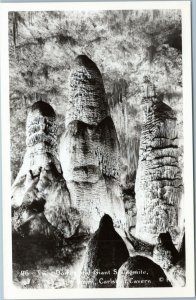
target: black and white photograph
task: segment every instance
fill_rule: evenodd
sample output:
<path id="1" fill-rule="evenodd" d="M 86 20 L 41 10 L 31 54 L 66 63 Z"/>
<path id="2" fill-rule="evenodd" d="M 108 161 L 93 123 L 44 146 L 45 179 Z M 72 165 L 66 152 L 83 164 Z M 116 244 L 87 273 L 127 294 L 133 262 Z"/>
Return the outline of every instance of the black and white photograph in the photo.
<path id="1" fill-rule="evenodd" d="M 20 293 L 47 291 L 50 298 L 57 291 L 69 290 L 91 292 L 91 296 L 98 291 L 114 291 L 125 291 L 124 297 L 137 297 L 137 291 L 159 291 L 156 295 L 172 295 L 172 289 L 178 296 L 194 289 L 193 220 L 192 169 L 188 167 L 193 164 L 189 131 L 192 117 L 191 104 L 191 70 L 185 60 L 191 46 L 184 42 L 182 33 L 189 33 L 189 23 L 185 23 L 183 13 L 189 11 L 189 6 L 184 3 L 171 7 L 156 5 L 156 0 L 153 5 L 126 6 L 109 4 L 106 10 L 101 2 L 98 9 L 90 3 L 85 6 L 80 5 L 67 9 L 52 9 L 42 8 L 37 4 L 32 8 L 7 10 L 8 85 L 7 114 L 8 118 L 6 139 L 9 140 L 7 176 L 9 192 L 4 198 L 10 231 L 10 261 L 12 286 Z"/>

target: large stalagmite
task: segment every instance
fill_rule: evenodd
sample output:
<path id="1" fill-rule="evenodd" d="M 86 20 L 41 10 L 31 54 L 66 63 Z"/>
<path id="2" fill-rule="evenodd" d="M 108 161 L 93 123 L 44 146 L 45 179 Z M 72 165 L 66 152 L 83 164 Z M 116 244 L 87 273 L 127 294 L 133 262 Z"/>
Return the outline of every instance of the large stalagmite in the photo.
<path id="1" fill-rule="evenodd" d="M 159 234 L 169 231 L 174 241 L 179 231 L 179 219 L 178 212 L 180 205 L 182 190 L 182 184 L 181 171 L 178 160 L 179 152 L 176 128 L 176 116 L 174 111 L 162 101 L 162 96 L 157 97 L 152 91 L 151 86 L 147 88 L 151 94 L 143 98 L 142 104 L 145 118 L 141 135 L 138 167 L 135 186 L 137 211 L 136 236 L 144 241 L 155 244 Z"/>
<path id="2" fill-rule="evenodd" d="M 113 218 L 115 226 L 121 228 L 125 227 L 125 213 L 119 181 L 119 146 L 116 131 L 108 109 L 102 77 L 100 72 L 96 65 L 86 56 L 82 55 L 77 57 L 70 75 L 69 83 L 70 87 L 69 103 L 66 115 L 66 130 L 61 140 L 60 149 L 60 158 L 64 177 L 66 180 L 74 205 L 78 208 L 81 213 L 84 225 L 91 231 L 95 231 L 98 227 L 99 222 L 104 213 L 108 213 Z"/>
<path id="3" fill-rule="evenodd" d="M 12 187 L 12 206 L 14 211 L 13 222 L 13 227 L 17 230 L 24 224 L 30 222 L 29 229 L 32 234 L 42 231 L 43 225 L 46 231 L 56 227 L 65 237 L 72 235 L 78 224 L 77 212 L 71 206 L 71 202 L 69 192 L 67 188 L 66 182 L 62 175 L 62 171 L 60 163 L 57 157 L 56 115 L 52 107 L 44 102 L 40 101 L 33 104 L 28 115 L 26 125 L 26 144 L 27 148 L 23 163 L 18 175 Z"/>

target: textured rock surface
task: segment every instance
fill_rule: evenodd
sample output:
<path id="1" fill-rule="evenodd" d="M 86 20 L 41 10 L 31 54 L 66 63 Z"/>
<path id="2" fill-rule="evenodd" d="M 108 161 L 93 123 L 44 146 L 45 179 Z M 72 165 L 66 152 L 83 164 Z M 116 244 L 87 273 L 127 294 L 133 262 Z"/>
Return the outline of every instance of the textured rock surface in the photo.
<path id="1" fill-rule="evenodd" d="M 125 208 L 127 223 L 127 232 L 129 232 L 133 234 L 135 233 L 135 229 L 136 221 L 137 212 L 135 200 L 135 193 L 133 189 L 128 189 L 130 190 L 123 190 L 123 200 Z M 132 183 L 133 185 L 133 182 Z"/>
<path id="2" fill-rule="evenodd" d="M 105 93 L 101 74 L 96 65 L 87 56 L 80 56 L 76 58 L 74 67 L 70 75 L 70 97 L 69 108 L 66 119 L 66 129 L 64 134 L 61 139 L 60 148 L 60 158 L 62 166 L 64 179 L 66 179 L 73 203 L 81 213 L 85 227 L 89 227 L 90 231 L 94 232 L 98 227 L 99 222 L 104 213 L 108 213 L 113 219 L 116 227 L 125 227 L 126 222 L 125 217 L 125 212 L 119 178 L 119 144 L 115 128 L 112 120 L 109 115 L 108 108 L 105 98 Z M 67 120 L 70 121 L 67 125 Z"/>
<path id="3" fill-rule="evenodd" d="M 91 60 L 85 55 L 79 55 L 76 59 L 69 78 L 69 87 L 70 85 L 69 94 L 68 111 L 66 119 L 66 124 L 68 124 L 74 120 L 79 120 L 90 125 L 97 124 L 102 120 L 108 115 L 108 106 L 105 94 L 105 91 L 101 74 L 95 63 Z"/>
<path id="4" fill-rule="evenodd" d="M 57 113 L 58 137 L 64 132 L 64 115 L 69 107 L 69 112 L 66 116 L 66 125 L 79 122 L 73 118 L 82 118 L 84 124 L 88 118 L 91 125 L 96 127 L 97 122 L 91 118 L 92 107 L 86 107 L 84 96 L 93 101 L 92 105 L 96 107 L 96 97 L 102 103 L 97 114 L 101 123 L 107 115 L 101 96 L 103 91 L 97 69 L 94 77 L 99 87 L 94 93 L 91 89 L 93 80 L 88 69 L 84 71 L 87 77 L 83 78 L 87 89 L 83 90 L 83 84 L 79 85 L 77 76 L 73 80 L 71 91 L 73 107 L 77 106 L 77 93 L 74 86 L 79 86 L 80 92 L 78 106 L 81 110 L 70 113 L 71 106 L 69 94 L 70 85 L 68 77 L 73 66 L 73 61 L 76 56 L 82 53 L 91 58 L 99 67 L 103 76 L 106 94 L 112 119 L 114 123 L 120 144 L 120 178 L 123 189 L 127 191 L 134 186 L 139 154 L 139 145 L 141 130 L 141 102 L 143 75 L 149 75 L 158 88 L 158 92 L 164 92 L 164 102 L 174 109 L 178 116 L 177 127 L 182 129 L 182 85 L 181 10 L 153 10 L 109 11 L 87 12 L 77 10 L 77 12 L 69 11 L 31 12 L 9 12 L 9 19 L 10 106 L 11 144 L 11 161 L 12 183 L 15 179 L 21 166 L 26 149 L 25 144 L 25 128 L 27 113 L 30 106 L 39 100 L 43 100 L 51 103 Z M 82 207 L 85 202 L 80 201 L 81 195 L 84 196 L 82 191 L 86 189 L 89 198 L 93 199 L 92 184 L 89 180 L 98 178 L 99 170 L 96 165 L 94 172 L 94 166 L 86 168 L 83 173 L 76 169 L 72 174 L 79 174 L 77 178 L 87 178 L 87 182 L 72 181 L 67 183 L 77 196 L 73 201 Z M 134 200 L 128 191 L 124 198 L 125 208 L 133 235 L 135 232 L 135 207 Z M 96 190 L 96 208 L 99 203 L 99 196 L 101 188 L 106 200 L 106 193 L 105 176 L 101 175 Z M 32 184 L 32 175 L 28 173 L 31 185 L 30 192 L 34 194 L 39 177 L 36 177 Z M 18 208 L 25 212 L 29 209 L 24 206 L 32 208 L 32 202 L 28 202 Z M 111 177 L 106 187 L 112 192 L 116 184 L 116 178 L 112 187 Z M 43 219 L 43 212 L 38 212 L 32 224 L 36 223 L 39 216 Z M 30 214 L 23 215 L 25 221 L 35 212 L 30 210 Z M 183 149 L 183 133 L 181 129 L 181 146 Z M 62 278 L 62 284 L 54 287 L 63 287 L 65 283 Z M 73 70 L 80 68 L 77 62 Z M 39 205 L 33 208 L 39 211 Z M 85 170 L 89 172 L 90 176 L 86 175 Z M 50 287 L 54 283 L 50 282 L 48 286 Z M 76 210 L 76 224 L 78 219 Z M 46 272 L 44 280 L 48 278 Z M 55 278 L 51 274 L 51 281 Z M 23 186 L 23 178 L 20 185 Z M 87 213 L 87 219 L 91 219 Z"/>
<path id="5" fill-rule="evenodd" d="M 81 286 L 88 288 L 112 288 L 116 287 L 116 283 L 117 273 L 120 267 L 126 260 L 129 256 L 128 251 L 124 242 L 120 236 L 115 230 L 113 226 L 113 222 L 109 215 L 104 215 L 101 220 L 98 230 L 94 234 L 89 242 L 84 260 L 84 264 L 82 269 L 81 278 Z"/>
<path id="6" fill-rule="evenodd" d="M 179 250 L 179 252 L 177 256 L 175 256 L 175 259 L 171 265 L 171 267 L 166 271 L 167 276 L 172 284 L 172 286 L 181 287 L 185 286 L 186 284 L 186 275 L 185 252 L 185 234 L 184 234 L 182 239 L 181 246 Z"/>
<path id="7" fill-rule="evenodd" d="M 174 108 L 180 118 L 178 123 L 182 122 L 181 106 L 182 102 L 182 85 L 181 10 L 166 10 L 137 10 L 85 11 L 15 12 L 9 12 L 9 43 L 10 85 L 11 147 L 12 151 L 11 156 L 12 178 L 14 180 L 21 166 L 25 150 L 25 124 L 28 107 L 38 100 L 49 101 L 55 109 L 59 123 L 59 134 L 64 131 L 64 115 L 69 105 L 69 82 L 68 78 L 72 67 L 74 58 L 81 53 L 87 55 L 96 63 L 103 75 L 105 89 L 111 113 L 119 139 L 120 145 L 122 175 L 121 182 L 126 189 L 134 185 L 135 177 L 135 172 L 137 168 L 139 144 L 141 129 L 140 101 L 142 94 L 143 75 L 149 75 L 157 87 L 159 92 L 163 92 L 165 96 L 164 101 Z"/>
<path id="8" fill-rule="evenodd" d="M 185 286 L 186 282 L 185 268 L 184 261 L 184 237 L 182 243 L 182 251 L 178 252 L 175 247 L 172 241 L 169 232 L 163 233 L 159 235 L 158 239 L 158 243 L 155 245 L 150 245 L 137 239 L 133 236 L 131 234 L 127 235 L 126 243 L 128 248 L 130 243 L 134 249 L 130 249 L 131 256 L 140 255 L 147 257 L 160 267 L 164 272 L 167 278 L 172 285 L 172 286 L 181 287 Z"/>
<path id="9" fill-rule="evenodd" d="M 148 257 L 152 257 L 153 252 L 154 248 L 154 245 L 148 243 L 140 240 L 138 239 L 130 233 L 126 232 L 126 237 L 125 241 L 130 250 L 130 252 L 131 256 L 136 254 Z"/>
<path id="10" fill-rule="evenodd" d="M 56 132 L 55 113 L 52 107 L 46 103 L 41 101 L 35 103 L 31 108 L 27 118 L 26 133 L 26 144 L 27 148 L 22 167 L 12 187 L 12 205 L 14 209 L 14 215 L 13 220 L 15 229 L 19 228 L 23 223 L 32 222 L 33 216 L 43 213 L 51 225 L 58 229 L 66 236 L 71 236 L 79 225 L 78 211 L 71 208 L 71 201 L 65 180 L 62 175 L 61 165 L 57 157 L 57 141 Z M 31 233 L 33 227 L 35 232 L 39 231 L 39 229 L 36 230 L 36 226 L 42 228 L 42 225 L 38 225 L 38 220 L 31 228 Z M 43 222 L 40 218 L 40 224 Z"/>
<path id="11" fill-rule="evenodd" d="M 169 282 L 162 269 L 156 264 L 152 261 L 146 257 L 140 256 L 133 256 L 135 257 L 130 257 L 121 267 L 118 272 L 117 283 L 117 287 L 120 288 L 129 288 L 150 287 L 171 287 L 171 283 Z"/>
<path id="12" fill-rule="evenodd" d="M 185 270 L 180 264 L 176 264 L 176 265 L 170 268 L 166 273 L 168 280 L 171 282 L 172 286 L 177 287 L 184 287 L 186 284 L 186 274 Z"/>
<path id="13" fill-rule="evenodd" d="M 179 259 L 179 254 L 174 245 L 171 238 L 171 236 L 168 231 L 167 233 L 163 233 L 159 235 L 158 239 L 158 243 L 155 246 L 153 250 L 153 261 L 157 263 L 162 269 L 167 270 L 169 269 L 176 264 Z"/>
<path id="14" fill-rule="evenodd" d="M 69 82 L 68 78 L 73 65 L 74 58 L 81 53 L 87 55 L 98 65 L 103 75 L 105 89 L 110 111 L 116 130 L 120 144 L 120 179 L 124 189 L 134 188 L 135 178 L 139 154 L 139 145 L 142 121 L 140 100 L 143 93 L 142 84 L 144 75 L 149 75 L 152 81 L 156 84 L 158 92 L 164 92 L 164 101 L 176 111 L 178 117 L 177 125 L 181 133 L 181 147 L 183 147 L 182 114 L 182 79 L 181 10 L 144 10 L 117 11 L 84 12 L 80 11 L 74 12 L 57 11 L 53 12 L 9 12 L 10 96 L 11 138 L 11 160 L 12 182 L 16 177 L 21 166 L 25 150 L 25 132 L 26 114 L 29 107 L 38 100 L 49 101 L 57 112 L 58 128 L 58 136 L 64 131 L 64 118 L 65 112 L 70 105 L 69 88 Z M 128 217 L 130 222 L 131 211 Z M 130 226 L 135 226 L 134 221 Z M 87 77 L 86 82 L 90 81 Z"/>
<path id="15" fill-rule="evenodd" d="M 151 88 L 151 94 L 147 95 L 142 101 L 145 118 L 141 135 L 140 145 L 139 160 L 135 186 L 136 196 L 137 215 L 136 234 L 139 238 L 152 243 L 156 243 L 156 240 L 159 234 L 169 230 L 174 240 L 179 232 L 179 207 L 181 207 L 182 184 L 181 171 L 178 160 L 179 155 L 178 140 L 176 129 L 176 116 L 173 110 L 167 105 L 161 101 L 161 97 L 156 97 L 153 93 Z"/>

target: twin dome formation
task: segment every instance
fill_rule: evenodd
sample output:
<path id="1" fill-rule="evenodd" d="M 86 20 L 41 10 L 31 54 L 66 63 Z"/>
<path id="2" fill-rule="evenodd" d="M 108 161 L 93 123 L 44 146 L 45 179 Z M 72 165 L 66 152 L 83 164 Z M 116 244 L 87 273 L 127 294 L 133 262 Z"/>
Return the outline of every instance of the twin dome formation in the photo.
<path id="1" fill-rule="evenodd" d="M 121 233 L 128 228 L 119 176 L 120 170 L 120 149 L 117 135 L 113 121 L 110 115 L 101 74 L 95 63 L 86 56 L 82 55 L 77 57 L 70 75 L 69 84 L 70 95 L 65 120 L 66 129 L 61 138 L 58 152 L 56 115 L 52 107 L 47 103 L 40 101 L 33 104 L 27 117 L 26 130 L 26 153 L 24 157 L 23 164 L 12 187 L 13 229 L 17 231 L 24 225 L 28 223 L 28 234 L 33 235 L 37 233 L 47 235 L 53 234 L 54 230 L 58 230 L 64 237 L 69 237 L 80 232 L 96 232 L 102 215 L 107 214 L 113 219 L 114 227 L 121 229 Z M 162 103 L 150 104 L 151 110 L 144 125 L 141 138 L 140 155 L 136 185 L 136 201 L 138 213 L 138 218 L 136 226 L 136 234 L 142 239 L 154 243 L 159 233 L 170 230 L 170 224 L 173 231 L 178 229 L 178 199 L 180 195 L 180 175 L 176 139 L 176 133 L 171 130 L 167 130 L 171 125 L 175 127 L 176 120 L 171 108 Z M 161 216 L 157 211 L 161 206 Z"/>
<path id="2" fill-rule="evenodd" d="M 93 62 L 85 56 L 79 56 L 76 60 L 70 76 L 70 96 L 68 108 L 66 112 L 66 130 L 60 141 L 60 162 L 57 151 L 57 133 L 56 116 L 52 107 L 47 103 L 40 101 L 33 104 L 27 117 L 26 130 L 26 144 L 27 148 L 22 167 L 12 187 L 12 204 L 15 211 L 13 219 L 13 226 L 16 231 L 21 225 L 30 221 L 30 234 L 40 233 L 40 229 L 50 233 L 50 225 L 59 230 L 65 237 L 69 237 L 81 231 L 93 232 L 97 229 L 101 217 L 106 213 L 111 216 L 117 228 L 125 228 L 126 220 L 119 179 L 119 146 L 116 131 L 108 109 L 102 77 L 99 70 Z M 31 205 L 34 200 L 38 203 L 44 203 L 42 211 L 31 210 Z"/>

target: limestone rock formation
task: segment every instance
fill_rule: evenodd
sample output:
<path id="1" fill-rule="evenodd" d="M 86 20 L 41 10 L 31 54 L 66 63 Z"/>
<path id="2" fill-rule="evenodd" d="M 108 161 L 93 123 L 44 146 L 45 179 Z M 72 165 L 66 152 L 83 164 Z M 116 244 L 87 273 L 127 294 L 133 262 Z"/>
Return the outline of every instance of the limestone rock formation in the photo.
<path id="1" fill-rule="evenodd" d="M 166 272 L 167 276 L 172 284 L 172 286 L 180 287 L 184 287 L 186 284 L 186 279 L 185 260 L 185 235 L 184 233 L 182 240 L 181 247 L 180 247 L 178 255 L 176 256 L 174 262 L 173 260 L 173 264 L 170 265 L 170 267 Z"/>
<path id="2" fill-rule="evenodd" d="M 186 284 L 186 274 L 185 270 L 181 265 L 180 263 L 175 264 L 177 265 L 172 266 L 169 270 L 165 272 L 169 281 L 171 282 L 172 286 L 177 287 L 184 287 Z"/>
<path id="3" fill-rule="evenodd" d="M 53 108 L 45 102 L 40 101 L 33 104 L 27 117 L 26 130 L 26 144 L 27 148 L 23 163 L 18 175 L 12 187 L 12 205 L 14 213 L 13 220 L 13 226 L 15 230 L 27 222 L 32 222 L 35 216 L 40 220 L 34 223 L 32 232 L 36 232 L 43 227 L 43 218 L 38 218 L 40 214 L 44 215 L 48 222 L 67 237 L 73 234 L 79 224 L 78 212 L 71 207 L 71 201 L 69 192 L 67 188 L 66 182 L 62 175 L 62 169 L 57 154 L 57 141 L 56 132 L 57 128 L 55 120 L 56 118 Z M 38 230 L 35 228 L 37 223 Z"/>
<path id="4" fill-rule="evenodd" d="M 130 178 L 129 177 L 130 185 L 132 185 L 132 188 L 128 189 L 124 189 L 123 186 L 122 181 L 121 179 L 121 183 L 123 190 L 123 200 L 125 208 L 126 217 L 127 223 L 127 227 L 126 232 L 129 232 L 133 234 L 135 233 L 136 217 L 137 214 L 134 188 L 135 180 L 134 180 Z M 123 174 L 122 167 L 121 169 L 120 174 Z M 122 166 L 122 164 L 120 165 Z"/>
<path id="5" fill-rule="evenodd" d="M 130 233 L 126 232 L 126 237 L 125 241 L 127 245 L 131 246 L 131 251 L 129 252 L 133 252 L 134 249 L 134 253 L 145 256 L 150 257 L 153 255 L 154 245 L 152 245 L 146 242 L 142 241 L 138 239 Z"/>
<path id="6" fill-rule="evenodd" d="M 125 212 L 119 178 L 119 144 L 114 124 L 108 112 L 108 106 L 106 101 L 104 88 L 101 74 L 96 65 L 87 57 L 82 55 L 76 58 L 70 77 L 70 95 L 68 111 L 65 116 L 66 124 L 66 129 L 64 134 L 61 139 L 60 148 L 60 158 L 64 176 L 74 204 L 81 213 L 84 226 L 88 228 L 93 233 L 98 227 L 100 219 L 105 213 L 109 214 L 113 218 L 115 226 L 121 228 L 125 226 Z"/>
<path id="7" fill-rule="evenodd" d="M 146 257 L 141 256 L 137 255 L 138 256 L 131 257 L 122 265 L 118 272 L 117 283 L 117 288 L 129 288 L 150 287 L 171 287 L 171 283 L 169 282 L 162 269 L 156 264 L 152 261 Z"/>
<path id="8" fill-rule="evenodd" d="M 169 106 L 162 102 L 161 96 L 154 95 L 152 89 L 148 89 L 148 95 L 142 99 L 142 104 L 145 118 L 142 130 L 140 144 L 139 159 L 135 185 L 137 213 L 136 236 L 144 241 L 155 244 L 159 234 L 164 232 L 169 231 L 174 241 L 179 231 L 179 211 L 182 193 L 182 186 L 181 169 L 178 160 L 179 153 L 177 132 L 176 131 L 176 117 L 175 113 Z"/>
<path id="9" fill-rule="evenodd" d="M 95 63 L 91 60 L 85 55 L 79 55 L 74 62 L 72 70 L 69 79 L 69 93 L 68 112 L 66 118 L 66 125 L 68 125 L 71 121 L 75 120 L 79 120 L 85 123 L 92 125 L 96 125 L 103 119 L 108 116 L 108 106 L 107 101 L 105 95 L 105 91 L 101 74 Z"/>
<path id="10" fill-rule="evenodd" d="M 186 252 L 185 245 L 185 233 L 184 233 L 181 244 L 179 251 L 179 259 L 181 262 L 182 266 L 186 267 L 185 266 L 185 256 Z"/>
<path id="11" fill-rule="evenodd" d="M 177 262 L 179 258 L 179 254 L 174 245 L 172 241 L 171 236 L 168 231 L 159 235 L 158 239 L 158 243 L 155 246 L 153 250 L 153 261 L 157 263 L 162 269 L 167 270 L 177 263 Z"/>
<path id="12" fill-rule="evenodd" d="M 116 282 L 117 274 L 118 270 L 123 263 L 128 259 L 129 253 L 123 240 L 120 236 L 115 230 L 113 226 L 113 221 L 109 215 L 104 215 L 101 220 L 98 230 L 95 232 L 88 245 L 83 267 L 81 275 L 81 283 L 82 287 L 91 288 L 112 288 L 116 287 Z"/>
<path id="13" fill-rule="evenodd" d="M 159 266 L 161 267 L 172 286 L 181 287 L 185 286 L 186 282 L 185 267 L 184 263 L 185 259 L 184 254 L 184 239 L 183 237 L 181 251 L 178 253 L 172 241 L 171 236 L 168 231 L 165 233 L 161 233 L 158 238 L 158 243 L 155 245 L 151 245 L 138 239 L 130 234 L 126 233 L 126 244 L 129 250 L 130 244 L 134 250 L 134 252 L 130 249 L 130 253 L 136 255 L 144 256 L 150 259 Z"/>

